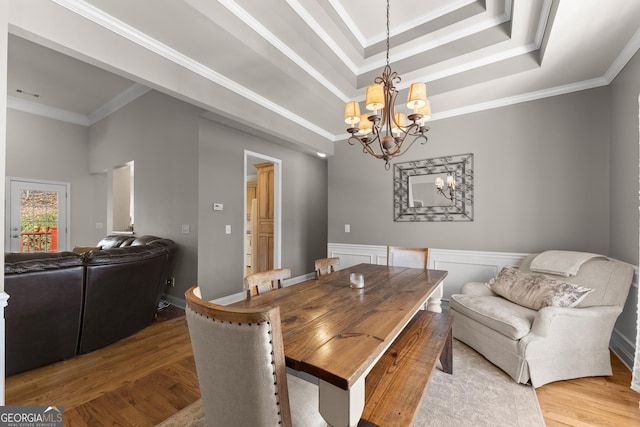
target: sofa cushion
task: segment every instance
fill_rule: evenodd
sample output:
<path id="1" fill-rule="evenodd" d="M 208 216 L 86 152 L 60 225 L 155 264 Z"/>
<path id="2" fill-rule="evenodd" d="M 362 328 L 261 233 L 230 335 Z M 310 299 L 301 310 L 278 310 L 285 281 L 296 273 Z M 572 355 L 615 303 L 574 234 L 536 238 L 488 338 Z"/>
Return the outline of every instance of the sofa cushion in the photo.
<path id="1" fill-rule="evenodd" d="M 490 280 L 489 286 L 493 292 L 517 304 L 536 310 L 546 306 L 569 307 L 574 307 L 582 301 L 593 289 L 551 278 L 543 274 L 535 273 L 527 273 L 511 268 L 503 268 L 496 278 Z"/>
<path id="2" fill-rule="evenodd" d="M 517 340 L 525 336 L 530 332 L 533 321 L 537 313 L 537 311 L 515 304 L 499 296 L 478 296 L 470 295 L 456 294 L 451 296 L 451 308 L 455 311 L 460 313 L 512 339 Z"/>

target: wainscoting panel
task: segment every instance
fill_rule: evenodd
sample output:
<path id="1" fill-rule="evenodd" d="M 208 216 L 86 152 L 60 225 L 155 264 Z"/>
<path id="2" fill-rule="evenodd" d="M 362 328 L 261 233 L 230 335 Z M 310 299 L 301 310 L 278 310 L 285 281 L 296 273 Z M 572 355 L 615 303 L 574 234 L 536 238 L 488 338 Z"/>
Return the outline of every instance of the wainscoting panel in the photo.
<path id="1" fill-rule="evenodd" d="M 432 269 L 446 270 L 449 274 L 443 283 L 443 308 L 448 307 L 450 295 L 460 292 L 462 285 L 467 282 L 474 281 L 485 282 L 496 275 L 504 266 L 516 266 L 528 254 L 518 253 L 507 253 L 476 251 L 466 251 L 435 249 L 429 248 L 429 254 L 428 267 Z M 372 245 L 362 245 L 330 243 L 328 247 L 328 257 L 340 257 L 340 268 L 344 268 L 361 263 L 386 264 L 386 246 Z"/>
<path id="2" fill-rule="evenodd" d="M 334 244 L 330 243 L 328 246 L 328 257 L 340 257 L 340 268 L 344 268 L 363 263 L 386 265 L 387 251 L 387 246 L 344 244 Z"/>

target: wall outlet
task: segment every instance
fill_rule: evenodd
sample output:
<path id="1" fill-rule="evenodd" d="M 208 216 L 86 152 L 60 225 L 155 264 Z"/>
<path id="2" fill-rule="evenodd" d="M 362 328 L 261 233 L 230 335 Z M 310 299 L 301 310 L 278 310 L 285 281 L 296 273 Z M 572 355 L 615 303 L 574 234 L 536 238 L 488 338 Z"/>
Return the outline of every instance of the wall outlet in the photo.
<path id="1" fill-rule="evenodd" d="M 167 286 L 174 287 L 175 287 L 175 277 L 171 277 L 167 279 Z"/>
<path id="2" fill-rule="evenodd" d="M 350 224 L 344 224 L 344 232 L 346 233 L 350 233 Z"/>

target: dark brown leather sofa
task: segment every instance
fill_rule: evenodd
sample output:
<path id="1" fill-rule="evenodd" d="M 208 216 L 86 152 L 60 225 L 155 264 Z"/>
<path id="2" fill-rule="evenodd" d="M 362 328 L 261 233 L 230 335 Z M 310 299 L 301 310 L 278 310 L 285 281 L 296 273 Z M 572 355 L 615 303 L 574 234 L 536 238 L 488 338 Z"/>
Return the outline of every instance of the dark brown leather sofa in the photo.
<path id="1" fill-rule="evenodd" d="M 7 356 L 6 372 L 8 376 L 101 348 L 133 334 L 147 326 L 154 320 L 159 302 L 170 274 L 176 246 L 173 241 L 152 236 L 133 237 L 117 235 L 105 238 L 97 245 L 103 248 L 78 255 L 70 252 L 52 253 L 5 253 L 5 290 L 10 297 L 5 313 L 6 320 Z"/>
<path id="2" fill-rule="evenodd" d="M 9 299 L 5 312 L 6 344 L 6 375 L 8 376 L 71 357 L 76 354 L 80 330 L 83 300 L 84 278 L 84 267 L 82 257 L 71 252 L 58 253 L 5 253 L 5 268 L 4 287 Z"/>

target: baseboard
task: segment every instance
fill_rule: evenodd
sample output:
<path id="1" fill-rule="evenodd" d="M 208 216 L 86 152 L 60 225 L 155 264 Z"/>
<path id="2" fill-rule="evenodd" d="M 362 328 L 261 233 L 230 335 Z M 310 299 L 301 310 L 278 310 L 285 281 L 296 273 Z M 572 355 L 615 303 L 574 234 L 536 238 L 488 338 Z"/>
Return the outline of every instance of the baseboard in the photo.
<path id="1" fill-rule="evenodd" d="M 635 353 L 635 345 L 628 338 L 623 335 L 616 329 L 614 329 L 612 335 L 610 343 L 610 349 L 623 363 L 631 371 L 634 363 Z"/>
<path id="2" fill-rule="evenodd" d="M 178 297 L 171 295 L 167 294 L 163 294 L 163 298 L 171 304 L 175 306 L 179 307 L 183 309 L 186 307 L 186 302 L 184 298 L 182 297 Z"/>

